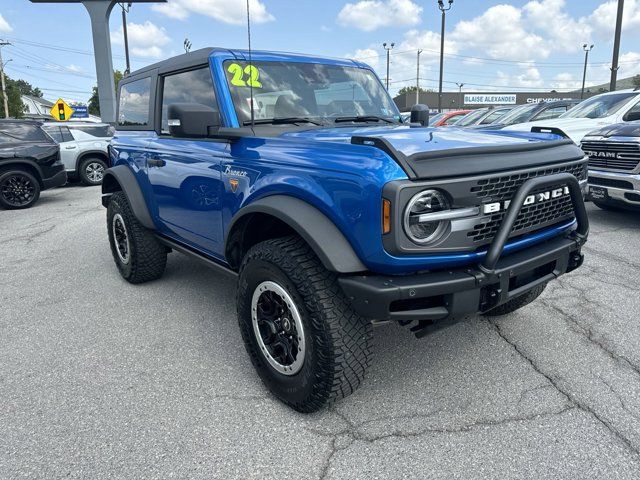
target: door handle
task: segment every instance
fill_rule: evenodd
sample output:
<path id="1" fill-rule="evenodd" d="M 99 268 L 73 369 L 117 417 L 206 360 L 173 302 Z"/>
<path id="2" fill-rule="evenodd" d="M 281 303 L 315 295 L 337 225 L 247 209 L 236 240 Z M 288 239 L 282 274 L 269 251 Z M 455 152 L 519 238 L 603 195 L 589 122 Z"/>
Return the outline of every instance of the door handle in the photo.
<path id="1" fill-rule="evenodd" d="M 65 149 L 69 150 L 76 149 L 76 146 L 66 146 Z"/>
<path id="2" fill-rule="evenodd" d="M 166 161 L 162 159 L 156 158 L 150 158 L 152 159 L 148 159 L 147 163 L 148 167 L 162 167 L 166 165 Z"/>

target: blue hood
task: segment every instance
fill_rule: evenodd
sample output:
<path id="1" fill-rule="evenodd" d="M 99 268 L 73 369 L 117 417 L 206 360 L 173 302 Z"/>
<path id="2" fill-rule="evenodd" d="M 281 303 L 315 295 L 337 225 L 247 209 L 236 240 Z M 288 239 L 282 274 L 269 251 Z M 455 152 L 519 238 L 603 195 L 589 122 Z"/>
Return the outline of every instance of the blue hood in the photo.
<path id="1" fill-rule="evenodd" d="M 350 143 L 353 136 L 384 138 L 398 151 L 407 156 L 421 153 L 466 148 L 516 146 L 557 140 L 562 138 L 556 135 L 498 131 L 478 131 L 454 128 L 413 128 L 403 125 L 390 126 L 352 126 L 312 129 L 281 134 L 281 138 L 333 142 Z"/>
<path id="2" fill-rule="evenodd" d="M 312 142 L 357 143 L 357 148 L 377 148 L 386 152 L 404 171 L 409 179 L 440 178 L 512 170 L 577 160 L 584 157 L 582 150 L 570 141 L 557 135 L 547 134 L 459 129 L 454 127 L 446 128 L 413 128 L 403 125 L 389 125 L 372 127 L 352 126 L 314 129 L 284 133 L 280 137 L 307 143 Z M 385 141 L 376 143 L 377 138 Z M 359 137 L 353 142 L 351 137 Z"/>

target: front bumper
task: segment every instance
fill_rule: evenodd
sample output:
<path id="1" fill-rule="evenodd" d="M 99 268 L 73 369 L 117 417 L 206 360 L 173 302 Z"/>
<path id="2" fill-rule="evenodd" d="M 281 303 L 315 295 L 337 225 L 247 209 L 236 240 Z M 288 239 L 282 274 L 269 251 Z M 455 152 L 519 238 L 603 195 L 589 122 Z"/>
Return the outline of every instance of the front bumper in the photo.
<path id="1" fill-rule="evenodd" d="M 577 179 L 571 174 L 562 173 L 529 180 L 522 185 L 514 197 L 501 225 L 481 263 L 473 267 L 403 276 L 362 275 L 339 278 L 341 287 L 356 312 L 365 318 L 397 321 L 404 325 L 417 320 L 418 324 L 411 329 L 419 336 L 447 325 L 469 314 L 485 312 L 502 304 L 581 266 L 583 259 L 581 248 L 587 239 L 589 227 L 581 189 Z M 506 242 L 526 197 L 536 188 L 565 183 L 569 186 L 577 222 L 577 230 L 501 258 Z"/>
<path id="2" fill-rule="evenodd" d="M 640 175 L 589 169 L 588 185 L 605 189 L 607 198 L 604 200 L 599 198 L 595 200 L 607 202 L 607 200 L 617 203 L 623 203 L 635 207 L 640 207 Z M 593 200 L 590 192 L 588 197 Z"/>

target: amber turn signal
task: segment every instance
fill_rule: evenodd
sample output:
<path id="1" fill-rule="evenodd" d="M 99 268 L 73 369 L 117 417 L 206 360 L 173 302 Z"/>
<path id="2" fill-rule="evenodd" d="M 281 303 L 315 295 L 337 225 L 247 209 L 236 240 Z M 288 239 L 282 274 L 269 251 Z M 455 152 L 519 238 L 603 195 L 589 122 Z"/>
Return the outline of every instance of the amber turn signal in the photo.
<path id="1" fill-rule="evenodd" d="M 383 199 L 382 210 L 382 234 L 386 234 L 390 233 L 391 229 L 391 203 L 388 199 Z"/>

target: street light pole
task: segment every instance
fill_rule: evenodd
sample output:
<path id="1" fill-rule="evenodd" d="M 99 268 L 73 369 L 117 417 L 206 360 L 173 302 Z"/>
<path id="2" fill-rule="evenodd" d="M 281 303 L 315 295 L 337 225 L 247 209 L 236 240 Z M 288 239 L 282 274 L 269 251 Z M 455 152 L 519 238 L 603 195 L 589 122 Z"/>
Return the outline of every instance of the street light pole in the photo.
<path id="1" fill-rule="evenodd" d="M 461 109 L 463 108 L 463 104 L 462 87 L 466 84 L 456 82 L 457 87 L 458 85 L 459 91 L 459 108 Z"/>
<path id="2" fill-rule="evenodd" d="M 383 42 L 383 47 L 386 51 L 387 62 L 386 65 L 386 86 L 387 92 L 389 89 L 389 78 L 390 72 L 389 74 L 390 66 L 390 51 L 394 48 L 395 44 L 396 43 L 392 43 L 389 45 L 385 42 L 384 44 Z"/>
<path id="3" fill-rule="evenodd" d="M 622 24 L 624 4 L 624 0 L 618 0 L 618 4 L 616 25 L 614 41 L 614 46 L 612 63 L 611 72 L 610 91 L 615 91 L 616 87 L 618 66 L 618 62 Z"/>
<path id="4" fill-rule="evenodd" d="M 444 50 L 445 21 L 446 16 L 446 12 L 452 8 L 453 0 L 448 0 L 448 7 L 445 7 L 443 0 L 438 0 L 438 7 L 442 13 L 441 30 L 441 40 L 440 63 L 439 90 L 438 103 L 438 112 L 442 112 L 443 78 L 443 72 Z"/>
<path id="5" fill-rule="evenodd" d="M 121 4 L 122 10 L 122 16 L 123 30 L 124 42 L 125 58 L 126 64 L 125 75 L 128 75 L 130 72 L 130 65 L 129 48 L 128 39 L 127 22 L 126 15 L 128 11 L 131 7 L 131 3 L 130 2 L 126 8 L 124 3 Z"/>
<path id="6" fill-rule="evenodd" d="M 584 97 L 585 84 L 588 61 L 589 52 L 594 48 L 593 44 L 589 45 L 584 43 L 583 48 L 584 52 L 585 50 L 585 58 L 583 76 L 581 93 L 581 97 L 579 98 L 583 99 Z"/>
<path id="7" fill-rule="evenodd" d="M 417 52 L 417 65 L 416 86 L 416 99 L 415 104 L 419 104 L 420 82 L 419 84 L 420 76 L 420 54 L 424 51 L 420 49 Z"/>
<path id="8" fill-rule="evenodd" d="M 0 40 L 0 83 L 2 92 L 4 108 L 4 118 L 9 118 L 8 97 L 7 98 L 5 79 L 4 69 L 4 65 L 2 57 L 2 47 L 10 45 L 10 42 Z"/>

